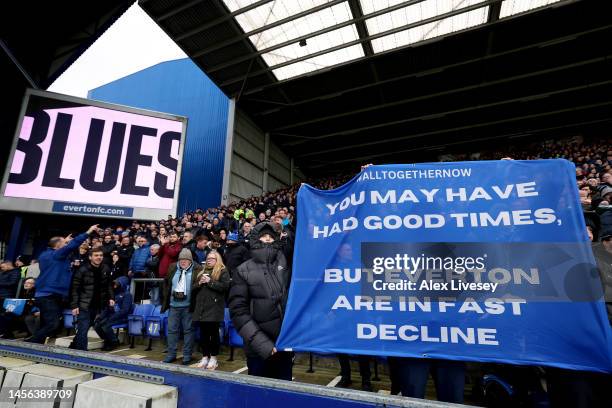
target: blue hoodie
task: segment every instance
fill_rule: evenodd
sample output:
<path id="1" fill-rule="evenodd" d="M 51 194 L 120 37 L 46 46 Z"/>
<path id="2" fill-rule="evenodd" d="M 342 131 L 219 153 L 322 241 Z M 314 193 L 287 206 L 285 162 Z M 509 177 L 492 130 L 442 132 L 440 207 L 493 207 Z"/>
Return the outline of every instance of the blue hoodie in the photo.
<path id="1" fill-rule="evenodd" d="M 140 247 L 136 248 L 133 253 L 129 265 L 129 269 L 133 272 L 141 272 L 145 271 L 146 262 L 150 254 L 150 245 L 147 243 Z"/>
<path id="2" fill-rule="evenodd" d="M 36 288 L 35 297 L 43 297 L 53 295 L 60 295 L 64 297 L 68 296 L 72 276 L 70 268 L 70 260 L 68 259 L 71 252 L 77 249 L 89 236 L 86 232 L 75 237 L 65 246 L 59 249 L 47 248 L 39 257 L 40 274 L 36 282 Z"/>
<path id="3" fill-rule="evenodd" d="M 128 289 L 129 284 L 129 280 L 130 279 L 125 276 L 118 277 L 115 282 L 120 286 L 115 293 L 115 312 L 113 315 L 113 320 L 124 320 L 127 322 L 128 315 L 132 313 L 133 307 L 133 299 L 132 295 Z"/>

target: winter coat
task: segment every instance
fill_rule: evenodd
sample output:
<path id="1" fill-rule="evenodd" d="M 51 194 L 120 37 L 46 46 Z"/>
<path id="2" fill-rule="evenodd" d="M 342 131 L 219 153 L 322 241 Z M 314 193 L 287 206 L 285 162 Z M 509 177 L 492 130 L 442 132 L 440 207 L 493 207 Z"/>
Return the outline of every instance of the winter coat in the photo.
<path id="1" fill-rule="evenodd" d="M 113 308 L 106 308 L 102 314 L 100 319 L 111 319 L 114 324 L 118 324 L 127 323 L 127 317 L 132 313 L 134 306 L 133 297 L 129 290 L 129 277 L 123 276 L 116 279 L 118 286 L 114 293 L 115 307 Z"/>
<path id="2" fill-rule="evenodd" d="M 291 273 L 286 260 L 277 242 L 270 244 L 264 244 L 257 239 L 259 230 L 268 223 L 261 223 L 254 228 L 251 233 L 251 259 L 237 267 L 232 277 L 232 286 L 230 290 L 229 301 L 230 314 L 233 324 L 243 339 L 247 356 L 266 359 L 270 356 L 280 331 L 286 305 Z"/>
<path id="3" fill-rule="evenodd" d="M 71 276 L 69 256 L 76 249 L 88 238 L 88 234 L 84 233 L 75 237 L 66 245 L 59 249 L 53 249 L 49 248 L 42 253 L 39 257 L 40 273 L 36 283 L 36 297 L 42 297 L 54 294 L 67 297 L 69 293 L 71 280 Z"/>
<path id="4" fill-rule="evenodd" d="M 119 260 L 126 269 L 129 268 L 130 263 L 134 250 L 134 246 L 130 244 L 131 245 L 125 246 L 118 246 L 117 249 L 117 253 L 119 257 Z"/>
<path id="5" fill-rule="evenodd" d="M 112 295 L 110 275 L 110 267 L 103 263 L 97 268 L 90 264 L 83 266 L 73 275 L 70 300 L 70 309 L 78 308 L 84 310 L 94 309 L 102 312 L 109 305 L 109 300 L 113 298 Z M 99 304 L 91 304 L 98 293 Z M 97 281 L 94 274 L 99 274 Z"/>
<path id="6" fill-rule="evenodd" d="M 120 261 L 119 260 L 116 264 L 112 264 L 108 267 L 110 267 L 111 275 L 111 281 L 115 280 L 120 277 L 123 276 L 127 276 L 127 269 L 125 265 Z"/>
<path id="7" fill-rule="evenodd" d="M 158 254 L 159 259 L 160 257 L 159 270 L 159 277 L 164 278 L 167 276 L 170 264 L 177 262 L 179 254 L 182 248 L 182 244 L 178 241 L 173 244 L 168 243 L 160 247 Z"/>
<path id="8" fill-rule="evenodd" d="M 594 254 L 601 280 L 607 313 L 610 324 L 612 325 L 612 254 L 606 251 L 602 243 L 593 244 L 593 254 Z"/>
<path id="9" fill-rule="evenodd" d="M 133 272 L 145 272 L 145 265 L 148 258 L 150 254 L 150 246 L 147 242 L 141 247 L 136 248 L 133 253 L 129 265 L 129 270 Z"/>
<path id="10" fill-rule="evenodd" d="M 110 266 L 111 264 L 112 266 L 112 252 L 116 250 L 117 246 L 115 242 L 111 241 L 110 243 L 103 243 L 102 245 L 102 249 L 104 257 L 104 261 L 103 262 Z"/>
<path id="11" fill-rule="evenodd" d="M 250 257 L 249 251 L 245 245 L 241 244 L 228 244 L 225 254 L 224 260 L 230 276 L 233 276 L 235 270 L 238 266 L 247 261 Z"/>
<path id="12" fill-rule="evenodd" d="M 9 271 L 0 272 L 0 299 L 10 298 L 14 298 L 17 293 L 18 286 L 21 278 L 21 272 L 19 268 L 16 268 Z M 0 307 L 2 306 L 0 303 Z"/>
<path id="13" fill-rule="evenodd" d="M 159 276 L 159 266 L 160 260 L 158 256 L 156 255 L 154 256 L 150 255 L 145 263 L 145 271 L 146 277 L 151 278 L 155 278 Z"/>
<path id="14" fill-rule="evenodd" d="M 172 282 L 174 275 L 178 272 L 177 263 L 172 263 L 166 271 L 167 273 L 162 291 L 162 305 L 161 312 L 164 312 L 170 308 L 170 303 L 172 299 Z M 203 269 L 202 265 L 198 264 L 194 262 L 193 267 L 191 281 L 191 285 L 192 291 L 195 286 L 196 282 L 196 277 Z M 195 298 L 192 293 L 192 295 L 190 298 L 190 303 L 189 310 L 192 314 L 195 309 Z"/>
<path id="15" fill-rule="evenodd" d="M 224 321 L 225 297 L 230 285 L 230 279 L 229 274 L 226 269 L 223 269 L 217 281 L 212 280 L 207 283 L 199 285 L 199 277 L 196 277 L 196 282 L 192 290 L 192 299 L 195 299 L 195 305 L 193 315 L 193 321 L 202 322 L 219 322 Z"/>
<path id="16" fill-rule="evenodd" d="M 222 219 L 219 220 L 219 223 L 216 228 L 216 232 L 221 231 L 219 230 L 223 229 L 228 233 L 232 232 L 237 230 L 239 224 L 237 220 L 231 217 L 227 216 Z"/>

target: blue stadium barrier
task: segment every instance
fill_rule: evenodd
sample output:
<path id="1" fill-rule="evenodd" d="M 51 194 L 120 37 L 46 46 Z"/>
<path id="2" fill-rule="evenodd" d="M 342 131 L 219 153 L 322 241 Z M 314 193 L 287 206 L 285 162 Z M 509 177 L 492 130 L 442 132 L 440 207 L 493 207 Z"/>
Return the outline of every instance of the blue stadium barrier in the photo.
<path id="1" fill-rule="evenodd" d="M 368 408 L 373 407 L 441 408 L 460 407 L 460 405 L 386 395 L 375 393 L 326 387 L 316 385 L 250 376 L 218 371 L 211 371 L 141 359 L 134 359 L 108 354 L 71 350 L 59 347 L 3 340 L 0 339 L 0 355 L 93 372 L 96 377 L 111 375 L 135 380 L 176 387 L 178 392 L 178 406 L 193 408 L 260 408 L 264 400 L 266 406 L 272 406 L 298 408 Z"/>

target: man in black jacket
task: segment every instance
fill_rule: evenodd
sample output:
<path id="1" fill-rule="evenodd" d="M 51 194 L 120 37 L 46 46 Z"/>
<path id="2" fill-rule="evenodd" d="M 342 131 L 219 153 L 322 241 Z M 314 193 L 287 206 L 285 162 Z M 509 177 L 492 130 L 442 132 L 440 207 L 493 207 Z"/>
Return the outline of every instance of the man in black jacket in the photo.
<path id="1" fill-rule="evenodd" d="M 121 265 L 127 270 L 129 270 L 130 262 L 135 249 L 131 240 L 130 236 L 123 236 L 121 239 L 121 245 L 117 249 L 117 253 L 119 257 Z"/>
<path id="2" fill-rule="evenodd" d="M 273 225 L 269 223 L 261 223 L 252 230 L 250 259 L 236 268 L 233 274 L 233 284 L 230 291 L 229 302 L 230 315 L 234 326 L 244 340 L 249 375 L 281 379 L 292 381 L 292 353 L 279 351 L 274 346 L 279 334 L 286 305 L 291 273 L 286 260 L 278 245 L 278 236 Z"/>
<path id="3" fill-rule="evenodd" d="M 233 232 L 227 235 L 227 243 L 226 250 L 224 256 L 225 264 L 228 271 L 231 277 L 237 267 L 248 260 L 250 256 L 249 251 L 246 246 L 238 242 L 239 238 L 237 232 Z"/>
<path id="4" fill-rule="evenodd" d="M 112 235 L 108 234 L 104 236 L 103 241 L 102 248 L 104 256 L 104 263 L 110 266 L 112 265 L 112 252 L 116 250 L 117 248 L 116 244 L 113 240 L 113 239 Z"/>
<path id="5" fill-rule="evenodd" d="M 90 251 L 89 258 L 89 263 L 77 270 L 73 275 L 71 288 L 70 305 L 73 315 L 76 319 L 76 334 L 70 347 L 81 350 L 87 350 L 87 332 L 92 325 L 96 317 L 108 307 L 115 307 L 110 284 L 110 271 L 109 266 L 103 263 L 103 252 L 101 248 L 97 248 Z"/>

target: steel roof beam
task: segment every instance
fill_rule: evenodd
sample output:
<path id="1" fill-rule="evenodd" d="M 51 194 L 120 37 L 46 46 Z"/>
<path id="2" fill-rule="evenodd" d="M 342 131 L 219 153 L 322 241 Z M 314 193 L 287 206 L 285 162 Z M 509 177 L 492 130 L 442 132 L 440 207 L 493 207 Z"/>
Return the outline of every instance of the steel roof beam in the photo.
<path id="1" fill-rule="evenodd" d="M 363 22 L 367 19 L 375 17 L 425 1 L 426 0 L 408 0 L 390 7 L 366 15 L 362 15 L 358 17 L 354 15 L 354 18 L 307 34 L 297 37 L 252 53 L 214 66 L 205 71 L 209 74 L 256 57 L 293 44 L 298 43 L 302 40 L 306 40 L 310 38 L 336 30 L 344 27 Z M 197 52 L 191 58 L 196 58 L 204 54 Z"/>
<path id="2" fill-rule="evenodd" d="M 203 55 L 231 45 L 251 36 L 294 20 L 314 13 L 333 6 L 348 1 L 346 0 L 334 0 L 303 11 L 258 28 L 221 42 L 194 53 L 191 57 L 196 58 Z M 175 41 L 180 41 L 198 32 L 206 30 L 206 28 L 194 30 L 193 34 L 190 32 L 176 37 Z"/>
<path id="3" fill-rule="evenodd" d="M 546 40 L 509 50 L 487 55 L 442 66 L 428 69 L 403 75 L 382 80 L 380 80 L 378 84 L 374 83 L 370 83 L 350 88 L 344 89 L 338 92 L 333 92 L 315 97 L 294 102 L 289 106 L 293 107 L 308 103 L 340 96 L 351 92 L 365 90 L 376 86 L 383 85 L 406 79 L 413 77 L 418 77 L 441 72 L 449 68 L 453 68 L 480 62 L 495 58 L 513 54 L 531 49 L 551 45 L 551 40 Z M 575 40 L 583 36 L 612 28 L 612 24 L 577 33 L 573 33 L 565 36 L 556 38 L 552 40 L 555 44 L 559 44 L 563 42 Z M 254 116 L 262 116 L 278 112 L 281 108 L 274 108 L 254 114 Z M 251 90 L 244 93 L 243 96 L 246 96 L 258 93 L 269 87 L 264 87 Z"/>
<path id="4" fill-rule="evenodd" d="M 420 26 L 445 19 L 457 15 L 485 7 L 503 0 L 488 0 L 475 5 L 469 6 L 416 22 L 400 26 L 386 31 L 371 35 L 366 38 L 361 38 L 301 57 L 265 68 L 261 70 L 250 73 L 247 77 L 257 76 L 289 65 L 322 55 L 330 53 L 353 45 L 360 44 L 365 41 L 369 41 Z M 221 83 L 219 87 L 222 87 L 239 82 L 243 81 L 245 76 L 232 78 Z"/>

